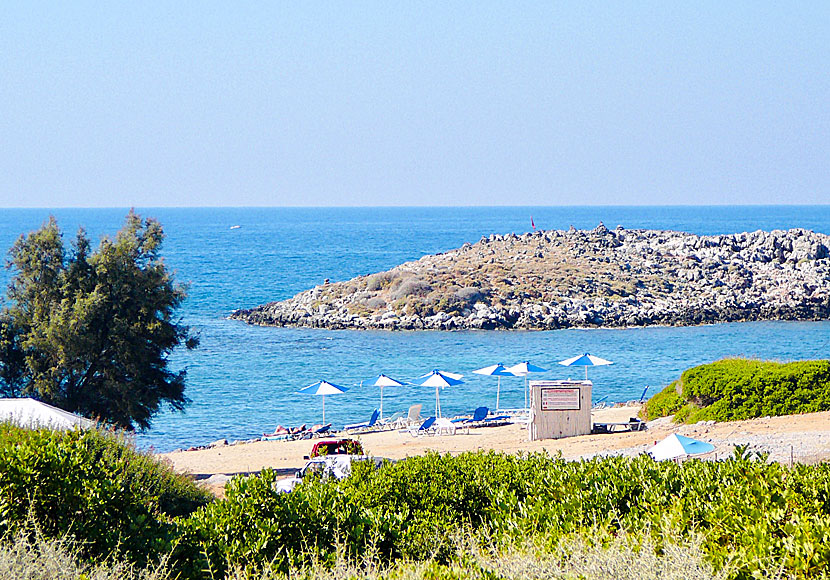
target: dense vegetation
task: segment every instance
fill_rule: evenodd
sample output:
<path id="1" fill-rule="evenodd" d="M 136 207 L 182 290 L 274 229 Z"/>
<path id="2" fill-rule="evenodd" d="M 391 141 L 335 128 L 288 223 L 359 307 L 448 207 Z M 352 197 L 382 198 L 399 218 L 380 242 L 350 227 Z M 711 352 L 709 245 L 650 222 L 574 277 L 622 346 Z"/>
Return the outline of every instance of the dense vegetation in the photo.
<path id="1" fill-rule="evenodd" d="M 572 463 L 542 455 L 519 457 L 490 453 L 474 453 L 456 457 L 432 455 L 416 457 L 378 471 L 360 470 L 342 484 L 305 483 L 291 494 L 281 496 L 273 491 L 274 472 L 264 472 L 260 478 L 237 479 L 228 487 L 226 501 L 213 503 L 191 516 L 186 525 L 197 545 L 209 561 L 200 566 L 218 571 L 234 565 L 252 569 L 270 565 L 286 571 L 290 565 L 309 561 L 316 554 L 332 554 L 338 541 L 352 557 L 371 549 L 382 561 L 435 559 L 443 564 L 456 557 L 454 539 L 462 530 L 469 537 L 488 538 L 503 546 L 528 537 L 553 541 L 571 535 L 595 537 L 648 530 L 661 544 L 701 529 L 707 558 L 717 567 L 734 566 L 737 578 L 768 573 L 779 567 L 802 577 L 828 571 L 830 559 L 830 465 L 787 467 L 742 459 L 720 462 L 657 463 L 647 457 L 599 459 Z"/>
<path id="2" fill-rule="evenodd" d="M 726 359 L 686 370 L 677 381 L 673 382 L 649 400 L 646 405 L 646 412 L 649 419 L 675 414 L 675 420 L 693 422 L 704 420 L 727 421 L 830 410 L 830 361 L 825 360 L 784 363 L 742 359 Z"/>
<path id="3" fill-rule="evenodd" d="M 84 558 L 103 559 L 117 551 L 128 560 L 140 565 L 157 559 L 170 550 L 177 533 L 176 517 L 185 516 L 212 500 L 212 496 L 149 455 L 139 452 L 115 435 L 94 430 L 65 432 L 46 430 L 26 430 L 0 422 L 0 535 L 39 534 L 53 538 L 73 536 L 79 540 Z"/>
<path id="4" fill-rule="evenodd" d="M 100 562 L 116 552 L 139 565 L 166 557 L 171 576 L 192 579 L 221 578 L 242 572 L 256 578 L 342 562 L 372 562 L 381 566 L 428 562 L 437 568 L 423 577 L 459 577 L 457 566 L 470 566 L 470 546 L 483 546 L 501 559 L 527 541 L 543 551 L 567 541 L 611 542 L 617 536 L 648 544 L 659 554 L 676 543 L 699 537 L 702 555 L 713 566 L 737 578 L 773 576 L 780 570 L 796 577 L 810 577 L 830 571 L 830 465 L 788 467 L 743 458 L 741 449 L 732 460 L 717 462 L 656 463 L 647 456 L 571 462 L 541 454 L 519 457 L 490 452 L 415 457 L 374 471 L 368 466 L 356 467 L 352 476 L 343 482 L 305 481 L 290 495 L 274 492 L 275 472 L 266 470 L 260 476 L 234 479 L 226 489 L 226 499 L 210 502 L 187 482 L 102 434 L 23 432 L 5 426 L 0 444 L 0 518 L 7 533 L 30 529 L 34 520 L 45 538 L 61 538 L 67 531 L 84 542 L 82 556 Z M 509 577 L 490 568 L 476 574 L 482 578 Z"/>
<path id="5" fill-rule="evenodd" d="M 125 428 L 147 428 L 163 402 L 180 411 L 188 401 L 184 394 L 185 371 L 172 372 L 167 365 L 170 352 L 180 344 L 193 349 L 197 343 L 187 327 L 176 321 L 176 311 L 186 296 L 183 288 L 174 282 L 159 254 L 164 235 L 159 222 L 129 213 L 124 226 L 113 239 L 103 239 L 95 252 L 83 230 L 79 231 L 70 252 L 65 248 L 59 228 L 53 217 L 40 229 L 20 238 L 10 251 L 10 265 L 15 272 L 8 291 L 9 305 L 0 312 L 0 396 L 31 397 L 80 414 Z"/>

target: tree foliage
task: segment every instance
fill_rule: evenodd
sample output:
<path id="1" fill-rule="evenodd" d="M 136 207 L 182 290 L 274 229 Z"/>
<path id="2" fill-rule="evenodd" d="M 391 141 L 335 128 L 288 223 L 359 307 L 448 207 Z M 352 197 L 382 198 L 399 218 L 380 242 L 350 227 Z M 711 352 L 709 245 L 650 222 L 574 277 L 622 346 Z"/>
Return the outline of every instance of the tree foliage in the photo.
<path id="1" fill-rule="evenodd" d="M 11 249 L 9 266 L 16 272 L 8 290 L 9 304 L 0 314 L 0 394 L 7 396 L 29 396 L 88 417 L 100 419 L 125 428 L 147 428 L 163 402 L 180 411 L 188 401 L 184 394 L 186 371 L 170 371 L 167 358 L 179 344 L 194 349 L 198 341 L 174 315 L 186 296 L 185 288 L 175 282 L 158 253 L 165 235 L 158 221 L 143 218 L 131 211 L 114 239 L 104 238 L 95 252 L 82 228 L 68 251 L 54 217 L 36 231 L 20 237 Z"/>

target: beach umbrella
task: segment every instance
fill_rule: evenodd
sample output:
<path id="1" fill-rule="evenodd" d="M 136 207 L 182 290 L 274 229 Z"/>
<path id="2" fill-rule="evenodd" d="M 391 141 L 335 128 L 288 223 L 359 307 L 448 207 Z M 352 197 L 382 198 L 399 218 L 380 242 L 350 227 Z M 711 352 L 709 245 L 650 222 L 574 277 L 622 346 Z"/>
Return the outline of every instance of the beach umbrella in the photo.
<path id="1" fill-rule="evenodd" d="M 647 451 L 657 461 L 679 458 L 688 455 L 706 454 L 715 450 L 714 446 L 709 443 L 680 435 L 672 434 Z"/>
<path id="2" fill-rule="evenodd" d="M 522 362 L 507 368 L 508 371 L 517 376 L 525 376 L 525 408 L 528 408 L 528 382 L 527 375 L 531 373 L 543 372 L 547 372 L 547 369 L 532 364 L 527 361 Z"/>
<path id="3" fill-rule="evenodd" d="M 462 380 L 463 374 L 446 371 L 436 370 L 422 376 L 422 378 L 430 375 L 434 372 L 437 372 L 443 375 L 451 378 L 457 380 Z"/>
<path id="4" fill-rule="evenodd" d="M 585 367 L 585 378 L 587 381 L 588 375 L 588 366 L 601 366 L 614 364 L 612 362 L 586 353 L 585 354 L 561 361 L 558 364 L 565 366 L 581 366 Z"/>
<path id="5" fill-rule="evenodd" d="M 375 386 L 380 388 L 380 419 L 383 419 L 383 387 L 395 386 L 398 387 L 405 386 L 405 384 L 384 374 L 381 374 L 369 384 L 368 382 L 368 386 Z"/>
<path id="6" fill-rule="evenodd" d="M 455 373 L 449 373 L 436 370 L 435 370 L 414 380 L 412 384 L 419 386 L 435 387 L 436 391 L 436 416 L 441 418 L 439 389 L 464 383 L 461 379 L 462 375 Z"/>
<path id="7" fill-rule="evenodd" d="M 476 370 L 472 371 L 477 374 L 488 376 L 497 376 L 498 380 L 497 385 L 496 410 L 499 410 L 500 386 L 500 378 L 503 376 L 518 376 L 506 368 L 500 363 L 497 364 Z"/>
<path id="8" fill-rule="evenodd" d="M 322 380 L 305 387 L 299 391 L 299 393 L 311 395 L 318 395 L 322 397 L 323 405 L 323 424 L 325 424 L 325 396 L 328 395 L 342 394 L 348 390 L 348 388 L 336 385 L 324 380 Z"/>

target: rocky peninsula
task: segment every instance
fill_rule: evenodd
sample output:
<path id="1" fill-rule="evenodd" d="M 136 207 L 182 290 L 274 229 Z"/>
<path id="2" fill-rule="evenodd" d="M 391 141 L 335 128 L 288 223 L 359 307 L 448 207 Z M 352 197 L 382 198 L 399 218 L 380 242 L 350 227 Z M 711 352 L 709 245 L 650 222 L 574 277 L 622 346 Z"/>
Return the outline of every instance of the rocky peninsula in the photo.
<path id="1" fill-rule="evenodd" d="M 466 329 L 554 329 L 574 327 L 620 327 L 654 325 L 691 325 L 730 321 L 827 319 L 830 315 L 830 236 L 802 229 L 763 231 L 725 235 L 703 236 L 674 231 L 610 229 L 601 224 L 592 230 L 544 231 L 522 234 L 493 235 L 451 251 L 424 257 L 383 272 L 314 287 L 287 300 L 232 312 L 230 317 L 259 325 L 314 327 L 334 329 L 439 330 Z"/>

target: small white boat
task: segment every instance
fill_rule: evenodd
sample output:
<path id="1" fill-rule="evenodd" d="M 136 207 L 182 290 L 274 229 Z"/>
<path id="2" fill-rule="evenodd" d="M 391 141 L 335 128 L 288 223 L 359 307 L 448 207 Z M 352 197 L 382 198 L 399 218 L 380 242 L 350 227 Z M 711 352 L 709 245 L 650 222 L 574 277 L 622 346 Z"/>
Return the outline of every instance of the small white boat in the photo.
<path id="1" fill-rule="evenodd" d="M 231 230 L 238 229 L 242 227 L 239 225 L 234 225 L 230 227 Z"/>

